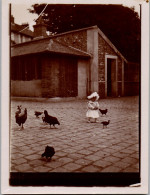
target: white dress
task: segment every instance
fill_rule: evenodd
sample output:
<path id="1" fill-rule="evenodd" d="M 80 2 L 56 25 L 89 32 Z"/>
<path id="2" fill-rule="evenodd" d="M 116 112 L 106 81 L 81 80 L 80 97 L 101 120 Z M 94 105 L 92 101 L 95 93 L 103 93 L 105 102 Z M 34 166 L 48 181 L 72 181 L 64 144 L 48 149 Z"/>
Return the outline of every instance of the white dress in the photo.
<path id="1" fill-rule="evenodd" d="M 86 113 L 86 117 L 94 118 L 98 118 L 99 116 L 99 104 L 96 100 L 95 102 L 89 101 L 88 104 L 88 111 Z"/>

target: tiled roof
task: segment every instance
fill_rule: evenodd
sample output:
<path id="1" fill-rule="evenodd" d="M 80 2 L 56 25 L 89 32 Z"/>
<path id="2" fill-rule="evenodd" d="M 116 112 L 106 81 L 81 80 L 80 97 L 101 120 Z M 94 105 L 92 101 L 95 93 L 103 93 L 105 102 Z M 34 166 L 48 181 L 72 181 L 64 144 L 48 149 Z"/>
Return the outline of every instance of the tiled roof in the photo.
<path id="1" fill-rule="evenodd" d="M 21 25 L 18 25 L 19 24 L 11 23 L 11 30 L 12 32 L 16 32 L 17 33 L 23 34 L 28 36 L 33 37 L 33 32 L 30 30 L 29 29 L 24 29 L 25 27 Z M 21 31 L 22 29 L 23 31 Z M 24 30 L 23 29 L 24 29 Z M 21 31 L 21 32 L 20 31 Z"/>
<path id="2" fill-rule="evenodd" d="M 32 54 L 39 53 L 48 52 L 53 53 L 57 53 L 70 55 L 86 57 L 90 57 L 90 54 L 87 53 L 77 49 L 70 46 L 65 45 L 55 40 L 48 38 L 44 38 L 46 39 L 41 39 L 23 43 L 21 44 L 17 44 L 13 46 L 12 45 L 11 54 L 12 57 L 17 56 Z"/>

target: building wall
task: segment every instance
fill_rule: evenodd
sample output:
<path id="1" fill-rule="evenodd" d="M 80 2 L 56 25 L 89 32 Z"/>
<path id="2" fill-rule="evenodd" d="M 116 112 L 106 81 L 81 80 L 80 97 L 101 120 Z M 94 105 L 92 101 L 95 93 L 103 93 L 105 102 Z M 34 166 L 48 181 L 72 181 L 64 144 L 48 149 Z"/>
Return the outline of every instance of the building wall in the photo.
<path id="1" fill-rule="evenodd" d="M 58 76 L 59 72 L 59 67 L 58 67 L 59 65 L 55 59 L 51 57 L 51 58 L 47 55 L 43 55 L 42 60 L 42 81 L 41 85 L 42 89 L 42 97 L 58 97 L 59 95 L 59 80 Z"/>
<path id="2" fill-rule="evenodd" d="M 125 87 L 124 87 L 125 89 L 124 94 L 127 96 L 139 95 L 140 89 L 140 65 L 136 63 L 132 63 L 130 62 L 126 64 L 125 63 L 124 70 L 125 70 L 124 73 L 124 83 Z"/>
<path id="3" fill-rule="evenodd" d="M 117 90 L 116 94 L 120 96 L 123 95 L 123 85 L 122 81 L 123 79 L 122 75 L 124 74 L 122 71 L 122 60 L 116 53 L 102 37 L 98 32 L 98 28 L 91 28 L 91 29 L 75 32 L 70 33 L 66 34 L 62 34 L 61 36 L 56 37 L 57 40 L 76 48 L 84 51 L 90 53 L 92 57 L 91 58 L 90 63 L 91 65 L 89 70 L 90 70 L 89 80 L 87 93 L 91 93 L 91 92 L 95 91 L 99 92 L 100 96 L 103 98 L 107 96 L 106 93 L 106 89 L 105 80 L 105 57 L 107 54 L 115 56 L 117 56 Z"/>
<path id="4" fill-rule="evenodd" d="M 91 30 L 87 30 L 87 52 L 91 54 L 92 58 L 91 56 L 90 65 L 90 87 L 89 92 L 91 93 L 95 91 L 98 92 L 98 36 L 97 29 L 89 29 Z"/>
<path id="5" fill-rule="evenodd" d="M 24 81 L 20 81 L 16 80 L 16 81 L 11 80 L 11 94 L 12 96 L 27 97 L 41 97 L 42 94 L 41 91 L 42 93 L 41 88 L 41 80 Z"/>
<path id="6" fill-rule="evenodd" d="M 15 44 L 22 43 L 23 42 L 30 41 L 33 39 L 31 37 L 23 35 L 24 34 L 13 32 L 11 32 L 11 40 L 15 42 Z"/>
<path id="7" fill-rule="evenodd" d="M 121 59 L 115 52 L 108 44 L 99 34 L 98 37 L 98 77 L 99 89 L 99 93 L 102 98 L 106 97 L 105 88 L 107 78 L 106 80 L 105 76 L 106 78 L 105 69 L 105 56 L 108 55 L 117 56 L 117 61 L 118 65 L 117 70 L 118 68 L 117 74 L 118 72 L 117 77 L 118 84 L 117 86 L 118 94 L 122 95 L 122 61 Z"/>
<path id="8" fill-rule="evenodd" d="M 72 57 L 57 55 L 43 55 L 42 66 L 43 67 L 42 70 L 42 96 L 45 97 L 74 97 L 78 96 L 78 84 L 77 77 L 78 79 L 77 59 L 73 57 Z"/>
<path id="9" fill-rule="evenodd" d="M 89 61 L 85 60 L 81 59 L 83 60 L 78 60 L 78 97 L 81 98 L 86 98 L 87 96 L 88 91 L 88 87 L 89 73 L 88 75 L 89 71 Z"/>
<path id="10" fill-rule="evenodd" d="M 63 43 L 73 47 L 81 50 L 86 52 L 87 50 L 87 34 L 86 30 L 82 31 L 74 32 L 66 34 L 62 34 L 62 35 L 55 38 L 54 37 L 54 41 L 56 39 L 57 41 L 61 41 L 61 43 Z"/>

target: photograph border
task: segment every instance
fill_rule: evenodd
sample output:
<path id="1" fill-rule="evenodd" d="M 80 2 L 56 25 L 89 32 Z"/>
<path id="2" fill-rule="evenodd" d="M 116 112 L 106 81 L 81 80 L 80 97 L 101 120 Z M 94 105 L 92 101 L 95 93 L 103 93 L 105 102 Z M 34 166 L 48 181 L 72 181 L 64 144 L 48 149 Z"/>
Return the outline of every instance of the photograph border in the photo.
<path id="1" fill-rule="evenodd" d="M 107 188 L 103 187 L 97 187 L 92 184 L 93 188 L 87 187 L 83 187 L 83 186 L 79 188 L 75 187 L 57 187 L 59 186 L 51 187 L 27 187 L 29 188 L 21 187 L 15 187 L 9 186 L 9 126 L 8 122 L 9 118 L 10 109 L 9 104 L 10 98 L 9 100 L 10 95 L 9 86 L 9 67 L 10 59 L 9 57 L 10 53 L 10 49 L 9 36 L 10 38 L 9 30 L 9 26 L 7 21 L 9 21 L 9 5 L 12 1 L 3 1 L 2 2 L 2 52 L 1 75 L 1 120 L 1 172 L 2 170 L 1 179 L 1 190 L 2 194 L 25 193 L 37 193 L 35 194 L 44 193 L 57 193 L 61 192 L 66 193 L 99 193 L 109 193 L 113 194 L 118 193 L 131 193 L 129 194 L 135 193 L 139 194 L 148 192 L 148 131 L 148 123 L 149 119 L 148 116 L 149 110 L 148 112 L 149 92 L 149 4 L 144 1 L 141 3 L 142 11 L 142 25 L 141 31 L 142 35 L 141 48 L 142 52 L 141 59 L 141 175 L 140 173 L 141 178 L 141 182 L 136 184 L 131 187 L 110 187 L 110 184 Z M 68 1 L 62 1 L 68 4 Z M 126 182 L 128 182 L 125 177 Z M 55 175 L 57 180 L 56 173 Z M 18 2 L 17 0 L 14 2 Z M 50 1 L 47 2 L 50 3 Z"/>

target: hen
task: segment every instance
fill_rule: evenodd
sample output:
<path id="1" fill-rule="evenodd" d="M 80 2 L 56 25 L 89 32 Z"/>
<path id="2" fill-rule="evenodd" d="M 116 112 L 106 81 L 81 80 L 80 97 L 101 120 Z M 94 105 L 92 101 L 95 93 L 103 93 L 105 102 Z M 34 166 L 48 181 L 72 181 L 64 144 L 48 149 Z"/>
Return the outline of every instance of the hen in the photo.
<path id="1" fill-rule="evenodd" d="M 16 110 L 15 114 L 20 114 L 21 112 L 21 107 L 23 106 L 19 105 L 17 107 L 17 112 Z"/>
<path id="2" fill-rule="evenodd" d="M 108 111 L 108 109 L 103 109 L 105 110 L 99 109 L 100 113 L 101 111 L 102 117 L 104 113 L 105 114 L 105 116 Z"/>
<path id="3" fill-rule="evenodd" d="M 20 127 L 21 125 L 21 129 L 24 129 L 23 124 L 26 122 L 27 118 L 27 109 L 25 108 L 23 113 L 19 112 L 21 113 L 17 112 L 15 114 L 16 122 Z"/>
<path id="4" fill-rule="evenodd" d="M 45 117 L 43 118 L 43 122 L 50 124 L 50 129 L 52 124 L 56 129 L 55 125 L 57 124 L 60 125 L 60 124 L 57 118 L 49 115 L 48 114 L 47 110 L 44 110 L 44 113 Z"/>
<path id="5" fill-rule="evenodd" d="M 35 115 L 37 118 L 44 112 L 35 111 Z"/>
<path id="6" fill-rule="evenodd" d="M 50 146 L 46 146 L 45 148 L 45 152 L 40 156 L 44 157 L 45 155 L 46 159 L 50 158 L 51 160 L 52 156 L 56 153 L 55 152 L 54 148 Z"/>
<path id="7" fill-rule="evenodd" d="M 110 120 L 106 121 L 101 122 L 102 125 L 103 123 L 103 129 L 106 125 L 107 128 L 107 126 L 110 122 Z"/>

